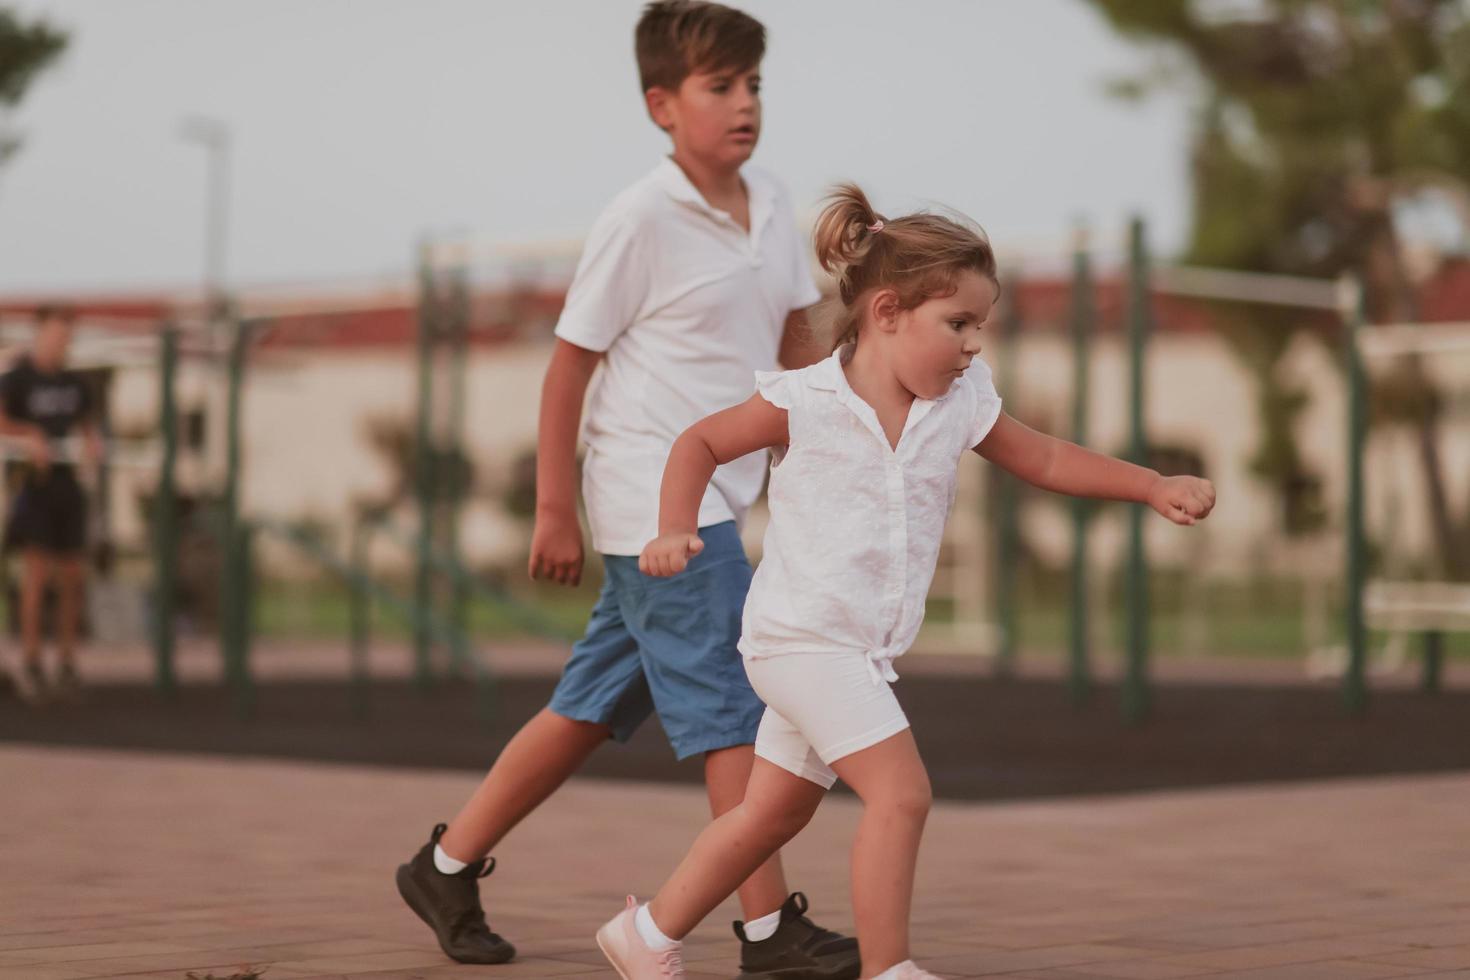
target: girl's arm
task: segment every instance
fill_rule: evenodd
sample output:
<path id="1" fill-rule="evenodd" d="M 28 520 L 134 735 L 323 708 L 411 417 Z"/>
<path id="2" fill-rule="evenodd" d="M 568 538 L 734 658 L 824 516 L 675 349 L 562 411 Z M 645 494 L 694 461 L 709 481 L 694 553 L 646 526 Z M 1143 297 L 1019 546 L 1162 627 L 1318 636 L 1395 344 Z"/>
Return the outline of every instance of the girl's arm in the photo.
<path id="1" fill-rule="evenodd" d="M 1029 483 L 1050 491 L 1075 496 L 1145 503 L 1176 524 L 1191 525 L 1208 516 L 1215 503 L 1215 490 L 1209 481 L 1189 476 L 1163 477 L 1156 471 L 1120 460 L 1038 432 L 1002 413 L 988 435 L 974 449 L 979 455 Z"/>
<path id="2" fill-rule="evenodd" d="M 758 450 L 783 446 L 788 442 L 787 413 L 757 394 L 741 404 L 707 417 L 684 431 L 674 443 L 665 468 L 661 490 L 659 536 L 644 548 L 638 566 L 645 575 L 668 576 L 682 572 L 690 559 L 704 548 L 698 533 L 698 513 L 703 496 L 717 466 Z"/>

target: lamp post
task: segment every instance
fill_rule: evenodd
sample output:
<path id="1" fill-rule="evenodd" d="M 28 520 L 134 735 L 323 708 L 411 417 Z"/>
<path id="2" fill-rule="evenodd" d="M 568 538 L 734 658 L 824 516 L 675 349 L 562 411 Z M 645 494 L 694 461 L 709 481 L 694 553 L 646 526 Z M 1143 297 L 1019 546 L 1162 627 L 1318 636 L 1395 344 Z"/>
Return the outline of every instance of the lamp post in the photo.
<path id="1" fill-rule="evenodd" d="M 230 155 L 231 138 L 228 126 L 218 119 L 192 115 L 184 120 L 179 130 L 183 139 L 198 144 L 206 151 L 207 169 L 205 241 L 205 298 L 206 316 L 212 323 L 223 307 L 227 233 Z"/>

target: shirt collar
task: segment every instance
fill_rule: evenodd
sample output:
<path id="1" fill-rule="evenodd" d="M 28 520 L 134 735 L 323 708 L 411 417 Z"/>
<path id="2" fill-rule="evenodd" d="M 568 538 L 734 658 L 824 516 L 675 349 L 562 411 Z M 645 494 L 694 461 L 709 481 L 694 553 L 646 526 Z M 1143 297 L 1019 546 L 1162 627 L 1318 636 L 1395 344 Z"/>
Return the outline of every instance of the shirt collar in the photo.
<path id="1" fill-rule="evenodd" d="M 664 156 L 655 171 L 660 184 L 674 201 L 691 206 L 717 220 L 734 224 L 733 219 L 728 213 L 711 205 L 693 184 L 685 172 L 671 157 Z M 748 167 L 742 169 L 741 174 L 749 197 L 751 237 L 756 238 L 774 213 L 775 190 L 772 185 L 759 170 Z"/>
<path id="2" fill-rule="evenodd" d="M 840 395 L 855 397 L 841 367 L 851 358 L 855 348 L 855 343 L 849 342 L 836 349 L 832 355 L 808 369 L 807 382 L 811 388 L 836 392 Z M 946 400 L 954 390 L 955 384 L 950 389 L 938 398 L 933 400 L 915 399 L 920 402 L 927 401 L 937 402 Z"/>
<path id="3" fill-rule="evenodd" d="M 815 389 L 839 392 L 849 387 L 842 370 L 842 365 L 851 355 L 854 345 L 846 344 L 834 351 L 832 355 L 812 366 L 807 373 L 808 386 Z"/>

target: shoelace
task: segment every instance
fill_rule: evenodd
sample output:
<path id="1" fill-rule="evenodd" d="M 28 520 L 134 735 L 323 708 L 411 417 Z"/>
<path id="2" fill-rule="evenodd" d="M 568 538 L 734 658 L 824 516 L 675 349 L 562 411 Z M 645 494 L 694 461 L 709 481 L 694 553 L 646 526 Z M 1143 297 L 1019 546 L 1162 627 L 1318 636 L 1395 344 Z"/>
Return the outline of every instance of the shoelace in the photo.
<path id="1" fill-rule="evenodd" d="M 663 976 L 671 978 L 682 978 L 684 974 L 682 959 L 682 951 L 680 947 L 676 946 L 658 952 L 658 963 Z"/>
<path id="2" fill-rule="evenodd" d="M 478 888 L 470 885 L 473 892 L 473 903 L 471 907 L 466 908 L 450 922 L 451 930 L 456 935 L 475 934 L 494 937 L 495 935 L 486 922 L 484 911 L 479 899 Z M 473 870 L 473 879 L 482 879 L 492 873 L 497 863 L 493 857 L 487 857 L 476 865 L 470 865 L 467 870 Z"/>

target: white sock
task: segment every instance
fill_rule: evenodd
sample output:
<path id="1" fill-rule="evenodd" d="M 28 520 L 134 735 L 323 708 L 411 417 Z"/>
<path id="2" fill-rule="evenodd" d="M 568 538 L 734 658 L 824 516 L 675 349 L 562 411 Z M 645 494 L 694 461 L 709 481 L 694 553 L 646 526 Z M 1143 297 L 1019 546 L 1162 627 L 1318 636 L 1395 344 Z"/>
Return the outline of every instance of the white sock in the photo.
<path id="1" fill-rule="evenodd" d="M 639 906 L 635 914 L 635 927 L 640 936 L 650 949 L 657 951 L 679 946 L 681 942 L 668 938 L 658 927 L 652 917 L 647 903 Z"/>
<path id="2" fill-rule="evenodd" d="M 456 874 L 468 867 L 468 862 L 460 861 L 448 855 L 440 845 L 436 844 L 434 851 L 434 863 L 437 870 L 446 875 Z"/>
<path id="3" fill-rule="evenodd" d="M 744 923 L 743 930 L 748 941 L 753 942 L 760 942 L 770 938 L 777 930 L 781 921 L 781 909 L 754 920 Z"/>
<path id="4" fill-rule="evenodd" d="M 907 960 L 889 968 L 881 973 L 872 978 L 872 980 L 895 980 L 900 975 L 899 972 L 903 967 L 913 964 L 913 960 Z"/>

